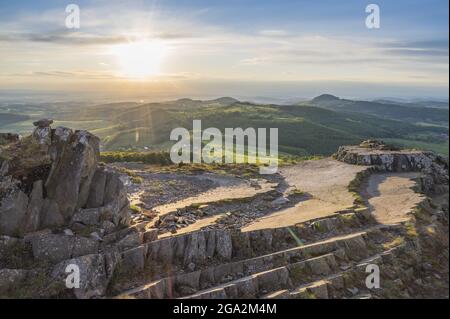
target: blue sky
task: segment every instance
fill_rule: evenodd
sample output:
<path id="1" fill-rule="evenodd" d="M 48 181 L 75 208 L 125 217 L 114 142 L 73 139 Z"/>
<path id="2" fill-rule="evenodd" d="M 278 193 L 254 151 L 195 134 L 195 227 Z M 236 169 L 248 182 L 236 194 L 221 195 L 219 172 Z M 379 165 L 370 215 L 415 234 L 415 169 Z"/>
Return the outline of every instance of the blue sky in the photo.
<path id="1" fill-rule="evenodd" d="M 196 94 L 202 90 L 202 83 L 234 83 L 244 82 L 254 88 L 254 94 L 258 93 L 258 82 L 273 82 L 280 90 L 280 94 L 293 94 L 282 89 L 282 83 L 299 83 L 325 91 L 342 90 L 343 83 L 367 83 L 366 91 L 379 87 L 381 96 L 396 92 L 380 88 L 397 87 L 402 93 L 408 87 L 418 95 L 417 88 L 424 88 L 423 93 L 444 96 L 448 91 L 448 0 L 366 1 L 359 0 L 285 1 L 244 0 L 214 1 L 189 1 L 185 0 L 133 1 L 80 1 L 8 1 L 0 0 L 0 88 L 73 89 L 92 88 L 94 83 L 99 89 L 112 85 L 145 87 L 154 92 L 175 89 L 184 94 Z M 70 3 L 79 4 L 81 11 L 81 29 L 73 31 L 64 27 L 65 6 Z M 365 28 L 365 7 L 370 3 L 379 4 L 381 13 L 381 28 L 376 30 Z M 145 78 L 134 79 L 141 58 L 143 67 L 149 68 Z M 129 50 L 143 50 L 147 56 L 136 54 Z M 148 55 L 153 58 L 152 63 L 144 63 Z"/>

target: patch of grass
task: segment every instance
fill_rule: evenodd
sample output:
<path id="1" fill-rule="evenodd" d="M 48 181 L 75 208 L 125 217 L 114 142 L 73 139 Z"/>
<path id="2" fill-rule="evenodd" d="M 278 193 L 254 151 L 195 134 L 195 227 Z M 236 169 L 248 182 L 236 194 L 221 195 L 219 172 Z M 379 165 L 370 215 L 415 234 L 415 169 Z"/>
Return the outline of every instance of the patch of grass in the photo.
<path id="1" fill-rule="evenodd" d="M 317 298 L 312 292 L 308 291 L 304 291 L 301 295 L 301 299 L 317 299 Z"/>
<path id="2" fill-rule="evenodd" d="M 320 232 L 325 232 L 326 230 L 323 226 L 321 222 L 319 220 L 318 222 L 314 222 L 312 225 L 314 230 Z"/>
<path id="3" fill-rule="evenodd" d="M 406 231 L 406 233 L 409 238 L 414 238 L 418 237 L 418 233 L 416 228 L 414 224 L 412 223 L 408 223 L 405 225 Z"/>
<path id="4" fill-rule="evenodd" d="M 116 168 L 118 171 L 128 175 L 129 176 L 132 183 L 138 184 L 142 184 L 144 181 L 144 179 L 136 173 L 133 171 L 126 168 L 121 167 L 117 168 L 116 166 Z"/>
<path id="5" fill-rule="evenodd" d="M 404 237 L 400 236 L 396 237 L 391 241 L 383 244 L 383 246 L 384 250 L 388 250 L 401 245 L 405 243 L 405 241 Z"/>
<path id="6" fill-rule="evenodd" d="M 129 206 L 131 207 L 130 208 L 133 213 L 137 214 L 142 212 L 142 209 L 138 206 L 133 204 Z"/>
<path id="7" fill-rule="evenodd" d="M 351 213 L 347 213 L 349 214 L 340 214 L 338 218 L 339 218 L 344 225 L 349 226 L 353 226 L 357 222 L 357 218 L 355 214 Z"/>
<path id="8" fill-rule="evenodd" d="M 146 164 L 171 165 L 172 163 L 170 157 L 170 152 L 126 152 L 114 151 L 112 152 L 102 152 L 100 155 L 100 160 L 106 163 L 123 162 L 138 162 Z"/>
<path id="9" fill-rule="evenodd" d="M 305 195 L 305 192 L 297 188 L 294 188 L 290 193 L 289 195 L 294 196 L 301 196 Z"/>

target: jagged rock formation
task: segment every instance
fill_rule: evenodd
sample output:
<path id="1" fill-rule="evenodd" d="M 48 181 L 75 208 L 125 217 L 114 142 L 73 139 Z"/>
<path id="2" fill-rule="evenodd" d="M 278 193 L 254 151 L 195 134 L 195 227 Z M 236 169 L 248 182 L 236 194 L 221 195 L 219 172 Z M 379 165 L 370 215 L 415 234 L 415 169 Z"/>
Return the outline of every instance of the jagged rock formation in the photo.
<path id="1" fill-rule="evenodd" d="M 60 227 L 71 221 L 75 214 L 82 214 L 85 209 L 95 208 L 103 221 L 110 220 L 117 226 L 126 217 L 127 203 L 126 194 L 117 175 L 106 171 L 103 167 L 98 167 L 99 149 L 99 139 L 86 131 L 73 131 L 67 128 L 59 127 L 53 130 L 50 128 L 51 120 L 41 120 L 34 123 L 36 127 L 31 137 L 26 138 L 11 144 L 2 150 L 1 200 L 0 211 L 0 234 L 13 236 L 22 235 L 42 229 Z M 103 176 L 107 182 L 103 183 L 92 182 L 94 175 Z M 88 202 L 90 194 L 96 194 L 97 198 L 93 201 Z"/>
<path id="2" fill-rule="evenodd" d="M 130 228 L 130 213 L 126 190 L 118 174 L 99 164 L 99 139 L 86 131 L 75 131 L 63 127 L 51 128 L 52 120 L 44 119 L 34 123 L 36 127 L 31 136 L 20 139 L 18 136 L 2 134 L 2 146 L 0 153 L 0 296 L 10 291 L 12 282 L 20 287 L 21 283 L 36 292 L 43 287 L 33 287 L 36 276 L 45 278 L 41 283 L 50 283 L 61 274 L 60 264 L 71 260 L 85 270 L 84 277 L 96 276 L 94 282 L 87 283 L 90 289 L 81 289 L 74 292 L 77 297 L 90 297 L 102 295 L 106 289 L 107 279 L 111 277 L 114 266 L 114 260 L 119 259 L 121 250 L 141 244 L 144 239 L 143 232 L 138 232 L 137 228 Z M 111 272 L 100 279 L 96 266 L 101 264 L 103 270 Z M 38 297 L 58 294 L 59 290 L 52 290 Z"/>

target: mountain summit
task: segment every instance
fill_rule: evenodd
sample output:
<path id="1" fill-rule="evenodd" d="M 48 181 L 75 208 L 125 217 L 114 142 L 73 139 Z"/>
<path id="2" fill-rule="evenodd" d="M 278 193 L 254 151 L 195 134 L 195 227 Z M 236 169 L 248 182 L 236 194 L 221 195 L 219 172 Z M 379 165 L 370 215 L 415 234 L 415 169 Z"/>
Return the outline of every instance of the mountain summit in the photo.
<path id="1" fill-rule="evenodd" d="M 335 101 L 339 101 L 340 99 L 339 97 L 329 94 L 324 94 L 320 95 L 311 100 L 311 102 L 322 102 Z"/>

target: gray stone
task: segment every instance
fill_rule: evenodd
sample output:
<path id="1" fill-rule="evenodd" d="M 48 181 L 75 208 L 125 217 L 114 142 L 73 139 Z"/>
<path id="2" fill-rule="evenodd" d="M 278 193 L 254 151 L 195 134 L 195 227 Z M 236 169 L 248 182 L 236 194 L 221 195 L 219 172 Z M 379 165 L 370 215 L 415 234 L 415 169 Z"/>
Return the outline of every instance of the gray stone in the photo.
<path id="1" fill-rule="evenodd" d="M 40 224 L 40 228 L 50 228 L 59 227 L 65 224 L 64 218 L 60 213 L 58 204 L 56 202 L 49 199 L 45 199 L 43 203 L 41 219 Z"/>
<path id="2" fill-rule="evenodd" d="M 52 124 L 53 124 L 53 120 L 51 119 L 40 119 L 40 120 L 33 122 L 33 125 L 37 127 L 43 128 L 48 127 Z"/>
<path id="3" fill-rule="evenodd" d="M 37 260 L 48 261 L 52 263 L 56 263 L 61 261 L 67 259 L 89 254 L 98 253 L 98 242 L 92 239 L 78 236 L 71 236 L 52 234 L 43 234 L 41 235 L 37 235 L 30 239 L 32 248 L 33 255 Z"/>
<path id="4" fill-rule="evenodd" d="M 101 225 L 105 232 L 105 234 L 109 234 L 113 232 L 114 231 L 116 227 L 115 224 L 110 221 L 103 221 Z"/>
<path id="5" fill-rule="evenodd" d="M 276 199 L 271 202 L 272 206 L 277 207 L 284 205 L 288 203 L 289 203 L 289 199 L 284 197 L 280 197 Z"/>
<path id="6" fill-rule="evenodd" d="M 70 218 L 78 208 L 84 207 L 87 201 L 89 193 L 91 181 L 96 171 L 99 155 L 99 139 L 93 135 L 85 131 L 76 131 L 63 146 L 63 150 L 58 153 L 58 157 L 53 161 L 51 171 L 46 183 L 47 197 L 57 203 L 61 214 L 66 218 Z"/>
<path id="7" fill-rule="evenodd" d="M 97 208 L 103 206 L 106 183 L 106 179 L 107 175 L 103 168 L 98 168 L 95 173 L 92 180 L 91 187 L 87 203 L 87 207 L 92 208 Z"/>
<path id="8" fill-rule="evenodd" d="M 231 259 L 232 253 L 232 242 L 230 233 L 227 231 L 217 231 L 216 234 L 216 256 L 224 260 L 227 260 Z"/>
<path id="9" fill-rule="evenodd" d="M 31 239 L 31 243 L 32 247 L 33 255 L 37 260 L 46 261 L 56 263 L 61 261 L 72 257 L 73 240 L 73 236 L 58 235 L 50 234 L 43 234 L 45 235 L 35 237 Z"/>
<path id="10" fill-rule="evenodd" d="M 158 229 L 150 229 L 146 231 L 145 232 L 143 235 L 144 237 L 144 242 L 147 243 L 158 239 Z"/>
<path id="11" fill-rule="evenodd" d="M 28 196 L 23 192 L 19 189 L 15 188 L 6 196 L 0 201 L 0 235 L 6 235 L 15 236 L 21 233 L 22 228 L 24 219 L 26 215 L 28 203 Z"/>
<path id="12" fill-rule="evenodd" d="M 82 223 L 82 224 L 91 226 L 99 224 L 100 220 L 101 214 L 100 210 L 97 208 L 91 208 L 87 209 L 81 209 L 76 212 L 73 216 L 72 219 L 72 223 Z"/>
<path id="13" fill-rule="evenodd" d="M 53 269 L 51 275 L 54 281 L 64 284 L 68 275 L 66 271 L 68 265 L 77 265 L 80 272 L 80 288 L 75 288 L 71 290 L 78 299 L 87 299 L 99 297 L 104 295 L 111 277 L 107 274 L 106 260 L 104 255 L 100 254 L 91 254 L 68 260 L 66 260 L 56 265 Z"/>
<path id="14" fill-rule="evenodd" d="M 27 209 L 25 220 L 23 221 L 24 229 L 22 233 L 34 232 L 38 230 L 40 226 L 41 214 L 42 208 L 44 203 L 43 194 L 43 180 L 39 180 L 33 183 L 33 188 L 30 197 L 29 203 Z"/>
<path id="15" fill-rule="evenodd" d="M 122 265 L 124 269 L 128 272 L 138 272 L 143 270 L 145 265 L 145 257 L 146 253 L 145 246 L 141 246 L 127 250 L 122 253 Z"/>
<path id="16" fill-rule="evenodd" d="M 51 128 L 49 127 L 36 127 L 33 132 L 32 135 L 33 140 L 37 143 L 41 145 L 44 145 L 49 146 L 51 143 Z"/>
<path id="17" fill-rule="evenodd" d="M 116 243 L 116 247 L 120 250 L 124 250 L 136 247 L 141 245 L 143 242 L 142 234 L 134 231 L 128 234 L 123 238 Z"/>

